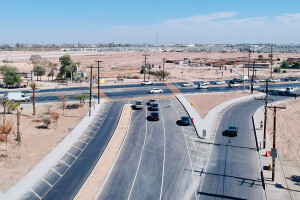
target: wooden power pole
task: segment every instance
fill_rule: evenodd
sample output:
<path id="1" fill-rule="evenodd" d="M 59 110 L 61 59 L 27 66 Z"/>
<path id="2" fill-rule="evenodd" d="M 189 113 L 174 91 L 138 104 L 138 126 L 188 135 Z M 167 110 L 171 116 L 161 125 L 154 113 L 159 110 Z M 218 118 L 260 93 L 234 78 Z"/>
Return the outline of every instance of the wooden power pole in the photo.
<path id="1" fill-rule="evenodd" d="M 277 109 L 286 109 L 285 107 L 271 106 L 267 107 L 273 109 L 274 109 L 274 117 L 273 132 L 273 151 L 276 152 L 277 152 L 276 147 L 276 115 Z M 272 155 L 272 181 L 276 180 L 275 179 L 275 159 L 277 155 Z"/>
<path id="2" fill-rule="evenodd" d="M 165 58 L 162 58 L 163 62 L 163 81 L 164 83 L 164 79 L 165 75 L 164 70 Z"/>
<path id="3" fill-rule="evenodd" d="M 103 61 L 98 60 L 94 62 L 97 62 L 98 66 L 97 64 L 98 74 L 98 96 L 97 94 L 98 98 L 98 104 L 100 104 L 100 77 L 99 79 L 100 75 L 100 71 L 99 73 L 100 68 L 100 64 L 99 66 L 100 62 L 104 62 Z"/>
<path id="4" fill-rule="evenodd" d="M 146 72 L 147 60 L 147 56 L 150 56 L 147 54 L 143 54 L 144 58 L 144 71 L 143 69 L 144 75 L 144 82 L 146 77 Z"/>

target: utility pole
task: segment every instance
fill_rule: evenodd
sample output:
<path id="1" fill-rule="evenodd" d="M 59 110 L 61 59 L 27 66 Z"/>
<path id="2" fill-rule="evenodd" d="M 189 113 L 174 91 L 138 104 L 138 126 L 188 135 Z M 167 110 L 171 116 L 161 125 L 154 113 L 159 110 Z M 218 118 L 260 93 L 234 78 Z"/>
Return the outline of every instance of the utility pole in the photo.
<path id="1" fill-rule="evenodd" d="M 273 45 L 271 45 L 271 54 L 269 55 L 270 59 L 271 66 L 270 77 L 271 79 L 272 77 L 272 72 L 273 58 Z"/>
<path id="2" fill-rule="evenodd" d="M 98 60 L 94 62 L 97 62 L 98 66 L 97 64 L 98 74 L 98 96 L 97 94 L 98 98 L 98 104 L 100 104 L 100 78 L 99 80 L 100 75 L 99 71 L 100 67 L 99 65 L 101 61 L 102 62 L 104 61 L 102 61 Z"/>
<path id="3" fill-rule="evenodd" d="M 89 116 L 91 116 L 91 100 L 92 86 L 92 68 L 93 68 L 91 65 L 90 70 L 90 88 L 89 103 Z"/>
<path id="4" fill-rule="evenodd" d="M 273 132 L 273 148 L 275 152 L 276 150 L 276 115 L 277 109 L 286 109 L 285 107 L 269 106 L 268 108 L 274 109 L 274 117 Z M 276 180 L 275 179 L 275 156 L 272 156 L 272 181 Z"/>
<path id="5" fill-rule="evenodd" d="M 249 45 L 248 56 L 248 78 L 250 76 L 249 72 L 250 68 L 249 70 L 250 66 L 250 62 L 251 52 L 250 46 Z"/>
<path id="6" fill-rule="evenodd" d="M 251 84 L 251 92 L 253 95 L 253 89 L 254 75 L 255 61 L 254 59 L 253 64 L 253 69 L 251 70 L 253 70 Z M 249 65 L 249 67 L 250 67 L 250 66 Z"/>
<path id="7" fill-rule="evenodd" d="M 165 58 L 161 58 L 163 59 L 163 81 L 164 83 L 164 79 L 165 75 L 164 70 Z"/>
<path id="8" fill-rule="evenodd" d="M 264 150 L 266 147 L 266 136 L 267 120 L 267 112 L 268 96 L 268 86 L 269 82 L 267 80 L 266 85 L 266 91 L 265 106 L 265 114 L 264 118 L 265 116 L 264 121 L 264 130 L 263 145 Z"/>
<path id="9" fill-rule="evenodd" d="M 143 69 L 144 75 L 144 82 L 146 77 L 146 72 L 147 60 L 147 56 L 150 56 L 147 54 L 143 54 L 145 62 L 144 60 L 144 71 Z"/>

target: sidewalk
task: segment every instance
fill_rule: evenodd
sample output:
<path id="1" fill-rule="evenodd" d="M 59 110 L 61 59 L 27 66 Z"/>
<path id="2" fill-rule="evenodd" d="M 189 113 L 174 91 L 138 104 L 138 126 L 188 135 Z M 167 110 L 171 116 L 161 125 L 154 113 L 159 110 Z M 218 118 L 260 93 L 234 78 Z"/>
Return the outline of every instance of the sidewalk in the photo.
<path id="1" fill-rule="evenodd" d="M 283 200 L 287 199 L 287 200 L 291 199 L 291 198 L 288 191 L 283 188 L 288 188 L 288 186 L 285 178 L 283 172 L 283 170 L 279 161 L 279 158 L 276 159 L 275 172 L 275 179 L 273 183 L 272 178 L 272 172 L 273 171 L 269 170 L 269 166 L 272 162 L 272 157 L 267 157 L 266 155 L 266 151 L 271 151 L 272 145 L 272 144 L 268 135 L 268 133 L 266 137 L 266 147 L 267 148 L 263 149 L 263 140 L 264 128 L 260 129 L 260 124 L 261 120 L 264 121 L 264 107 L 262 107 L 257 110 L 253 116 L 254 120 L 257 138 L 258 143 L 258 147 L 262 149 L 259 150 L 260 162 L 260 166 L 264 177 L 266 189 L 266 199 L 275 200 L 273 199 Z"/>
<path id="2" fill-rule="evenodd" d="M 0 199 L 10 200 L 18 199 L 26 192 L 31 188 L 48 172 L 50 168 L 54 166 L 70 148 L 78 139 L 87 128 L 94 119 L 94 118 L 98 116 L 99 111 L 105 101 L 106 100 L 101 100 L 101 104 L 96 104 L 94 108 L 92 108 L 92 115 L 84 117 L 82 120 L 66 138 L 51 152 L 38 164 L 25 176 L 17 183 L 7 192 L 2 194 L 0 192 Z"/>

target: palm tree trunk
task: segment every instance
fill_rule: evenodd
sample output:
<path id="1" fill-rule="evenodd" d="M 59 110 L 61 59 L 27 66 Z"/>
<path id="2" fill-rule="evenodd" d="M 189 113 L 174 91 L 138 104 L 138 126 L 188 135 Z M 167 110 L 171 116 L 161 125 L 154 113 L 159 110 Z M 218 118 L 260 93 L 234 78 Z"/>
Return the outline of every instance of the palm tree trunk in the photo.
<path id="1" fill-rule="evenodd" d="M 6 113 L 7 107 L 8 106 L 4 105 L 4 109 L 3 118 L 3 125 L 5 125 L 6 119 Z"/>
<path id="2" fill-rule="evenodd" d="M 35 87 L 36 89 L 35 83 L 32 87 L 33 91 L 33 100 L 32 98 L 33 102 L 33 115 L 37 114 L 36 113 L 35 99 Z"/>

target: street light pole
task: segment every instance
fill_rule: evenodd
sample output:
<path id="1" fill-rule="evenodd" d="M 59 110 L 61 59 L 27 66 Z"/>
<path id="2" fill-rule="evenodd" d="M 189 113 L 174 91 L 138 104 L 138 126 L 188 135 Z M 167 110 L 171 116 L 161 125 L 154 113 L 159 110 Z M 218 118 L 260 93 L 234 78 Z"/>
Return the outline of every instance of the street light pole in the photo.
<path id="1" fill-rule="evenodd" d="M 92 86 L 92 65 L 90 68 L 90 88 L 89 103 L 89 116 L 91 116 L 91 100 Z"/>
<path id="2" fill-rule="evenodd" d="M 98 71 L 98 96 L 97 94 L 98 98 L 98 104 L 100 104 L 100 78 L 99 80 L 100 74 L 99 72 L 100 68 L 99 63 L 104 61 L 96 60 L 98 61 L 94 61 L 98 63 L 97 67 Z"/>
<path id="3" fill-rule="evenodd" d="M 163 81 L 164 83 L 164 79 L 165 75 L 164 70 L 165 58 L 163 58 Z"/>

